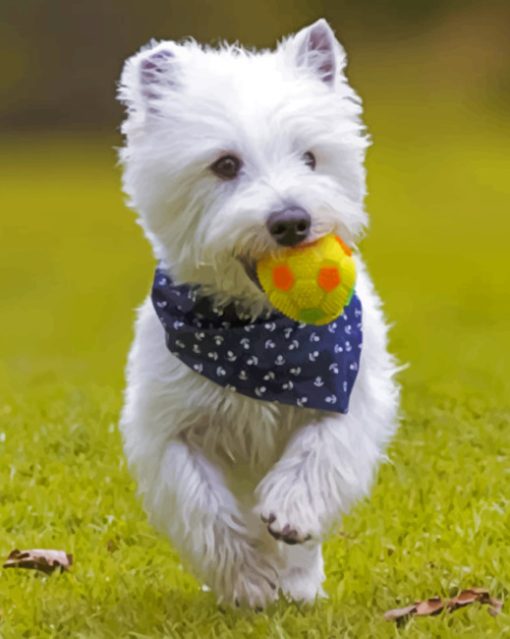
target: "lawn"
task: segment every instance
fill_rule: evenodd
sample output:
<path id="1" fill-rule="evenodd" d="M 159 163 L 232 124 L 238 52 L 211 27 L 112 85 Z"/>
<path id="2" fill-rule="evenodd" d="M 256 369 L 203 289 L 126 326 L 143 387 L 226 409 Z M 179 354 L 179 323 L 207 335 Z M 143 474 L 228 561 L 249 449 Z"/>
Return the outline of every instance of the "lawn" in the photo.
<path id="1" fill-rule="evenodd" d="M 2 201 L 0 275 L 0 556 L 15 548 L 63 548 L 75 556 L 71 572 L 48 577 L 30 571 L 0 570 L 0 636 L 5 639 L 60 637 L 87 638 L 293 638 L 500 638 L 510 636 L 510 614 L 506 605 L 497 619 L 478 606 L 438 617 L 415 619 L 402 629 L 383 620 L 384 610 L 427 596 L 453 594 L 463 587 L 482 586 L 504 600 L 510 591 L 510 387 L 508 265 L 509 210 L 509 126 L 496 115 L 458 110 L 449 102 L 435 108 L 418 100 L 402 103 L 397 94 L 367 113 L 376 144 L 369 157 L 371 231 L 363 247 L 393 326 L 392 348 L 409 367 L 401 376 L 404 388 L 402 427 L 390 450 L 391 462 L 381 469 L 371 498 L 357 506 L 326 546 L 328 600 L 308 609 L 282 603 L 263 613 L 220 611 L 214 601 L 182 567 L 171 546 L 148 526 L 125 465 L 116 424 L 121 403 L 122 375 L 135 309 L 149 286 L 153 264 L 147 244 L 123 203 L 111 140 L 97 137 L 41 138 L 22 137 L 4 142 L 0 166 Z"/>

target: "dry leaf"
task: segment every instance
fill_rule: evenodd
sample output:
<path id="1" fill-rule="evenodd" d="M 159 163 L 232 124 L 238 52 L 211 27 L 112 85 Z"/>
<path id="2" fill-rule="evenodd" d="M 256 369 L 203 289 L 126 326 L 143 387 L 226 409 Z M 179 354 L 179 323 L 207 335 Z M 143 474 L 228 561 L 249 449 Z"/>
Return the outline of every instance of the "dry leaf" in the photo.
<path id="1" fill-rule="evenodd" d="M 488 590 L 479 588 L 470 588 L 462 591 L 455 597 L 450 600 L 445 602 L 439 597 L 434 597 L 423 601 L 419 601 L 405 607 L 387 611 L 384 615 L 385 620 L 390 621 L 402 622 L 411 615 L 422 616 L 432 616 L 438 614 L 445 609 L 451 612 L 476 602 L 489 605 L 489 614 L 496 616 L 502 610 L 502 601 L 491 597 Z"/>
<path id="2" fill-rule="evenodd" d="M 470 588 L 462 591 L 455 597 L 450 600 L 447 605 L 448 609 L 452 611 L 470 604 L 477 602 L 489 605 L 489 614 L 496 616 L 502 610 L 502 601 L 492 597 L 491 596 L 488 590 L 480 588 Z"/>
<path id="3" fill-rule="evenodd" d="M 35 569 L 50 574 L 59 568 L 63 572 L 69 569 L 73 562 L 73 556 L 63 551 L 42 549 L 24 550 L 22 551 L 15 549 L 11 553 L 3 565 L 4 568 L 20 568 Z"/>
<path id="4" fill-rule="evenodd" d="M 503 604 L 503 601 L 492 597 L 490 599 L 488 611 L 491 615 L 495 617 L 496 616 L 501 612 Z"/>
<path id="5" fill-rule="evenodd" d="M 419 616 L 431 616 L 439 614 L 444 609 L 444 605 L 442 601 L 439 597 L 435 597 L 422 601 L 420 601 L 402 608 L 394 609 L 387 611 L 384 615 L 385 620 L 401 622 L 412 615 Z"/>
<path id="6" fill-rule="evenodd" d="M 416 612 L 416 604 L 411 604 L 411 605 L 401 608 L 394 609 L 387 611 L 384 615 L 385 620 L 390 621 L 399 621 L 407 617 L 412 614 Z"/>
<path id="7" fill-rule="evenodd" d="M 448 602 L 448 607 L 452 610 L 471 604 L 477 601 L 485 602 L 486 599 L 490 596 L 488 591 L 483 589 L 467 589 L 462 591 Z"/>
<path id="8" fill-rule="evenodd" d="M 415 604 L 415 614 L 418 616 L 430 616 L 438 614 L 444 609 L 444 605 L 440 597 L 433 597 Z"/>

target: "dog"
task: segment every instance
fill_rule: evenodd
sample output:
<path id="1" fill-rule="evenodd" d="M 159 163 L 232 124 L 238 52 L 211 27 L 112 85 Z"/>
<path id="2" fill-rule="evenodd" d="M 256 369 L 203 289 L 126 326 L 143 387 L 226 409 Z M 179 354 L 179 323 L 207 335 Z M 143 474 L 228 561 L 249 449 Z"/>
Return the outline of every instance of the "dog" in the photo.
<path id="1" fill-rule="evenodd" d="M 293 601 L 312 603 L 323 595 L 324 567 L 321 544 L 353 502 L 368 494 L 378 463 L 385 458 L 385 448 L 397 428 L 399 396 L 395 361 L 387 348 L 387 327 L 378 298 L 358 250 L 354 249 L 357 271 L 356 295 L 362 307 L 359 371 L 349 396 L 349 410 L 335 411 L 301 397 L 294 402 L 282 391 L 283 401 L 263 395 L 271 384 L 292 384 L 277 365 L 286 359 L 280 351 L 273 369 L 265 372 L 268 383 L 251 390 L 247 371 L 232 358 L 251 362 L 253 375 L 260 375 L 259 356 L 250 346 L 250 331 L 263 322 L 271 335 L 263 343 L 285 342 L 284 330 L 304 329 L 302 325 L 281 329 L 272 319 L 274 312 L 252 273 L 258 259 L 287 247 L 310 243 L 332 232 L 354 247 L 366 228 L 364 158 L 369 141 L 361 120 L 362 104 L 345 77 L 346 53 L 323 18 L 280 42 L 274 51 L 248 51 L 237 45 L 201 46 L 192 40 L 152 42 L 126 61 L 119 85 L 119 98 L 128 113 L 121 129 L 126 140 L 119 157 L 123 168 L 123 188 L 159 264 L 153 291 L 139 310 L 127 366 L 127 384 L 120 424 L 126 455 L 152 523 L 169 537 L 191 570 L 222 604 L 262 608 L 281 596 Z M 235 307 L 236 319 L 214 324 L 217 349 L 241 330 L 247 331 L 239 352 L 229 349 L 199 353 L 211 325 L 197 305 L 205 300 L 212 319 Z M 308 359 L 291 370 L 305 375 L 314 358 L 331 354 L 319 346 L 314 350 L 296 348 L 294 356 Z M 231 370 L 244 377 L 244 390 L 238 393 Z M 338 370 L 332 362 L 325 376 Z M 227 379 L 213 379 L 214 370 Z M 164 316 L 170 304 L 174 315 Z M 182 294 L 187 308 L 178 303 Z"/>

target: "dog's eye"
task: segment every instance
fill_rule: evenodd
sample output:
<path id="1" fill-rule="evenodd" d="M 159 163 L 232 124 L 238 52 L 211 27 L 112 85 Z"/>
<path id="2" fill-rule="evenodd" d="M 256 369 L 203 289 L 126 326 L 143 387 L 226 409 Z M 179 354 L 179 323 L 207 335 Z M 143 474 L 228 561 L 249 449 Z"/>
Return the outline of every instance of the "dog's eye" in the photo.
<path id="1" fill-rule="evenodd" d="M 304 153 L 302 157 L 304 162 L 311 170 L 315 170 L 316 164 L 316 160 L 315 156 L 312 152 L 308 151 Z"/>
<path id="2" fill-rule="evenodd" d="M 210 168 L 218 177 L 225 179 L 234 179 L 239 173 L 242 164 L 240 159 L 233 155 L 225 155 L 212 164 Z"/>

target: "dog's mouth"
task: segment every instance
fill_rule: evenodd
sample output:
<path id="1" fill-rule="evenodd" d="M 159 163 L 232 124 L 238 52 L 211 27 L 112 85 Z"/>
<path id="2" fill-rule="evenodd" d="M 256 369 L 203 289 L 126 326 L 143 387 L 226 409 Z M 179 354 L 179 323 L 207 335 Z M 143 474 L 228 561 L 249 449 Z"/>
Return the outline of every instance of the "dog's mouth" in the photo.
<path id="1" fill-rule="evenodd" d="M 239 257 L 238 259 L 243 267 L 248 278 L 262 291 L 262 288 L 258 279 L 257 274 L 256 263 L 254 260 L 244 257 Z"/>
<path id="2" fill-rule="evenodd" d="M 237 258 L 243 267 L 248 278 L 262 291 L 264 291 L 259 281 L 257 274 L 257 264 L 256 260 L 247 256 L 239 256 Z M 300 243 L 298 246 L 293 247 L 294 250 L 303 249 L 307 248 L 317 243 L 320 238 L 315 238 L 315 239 Z M 282 250 L 286 250 L 284 247 Z"/>

